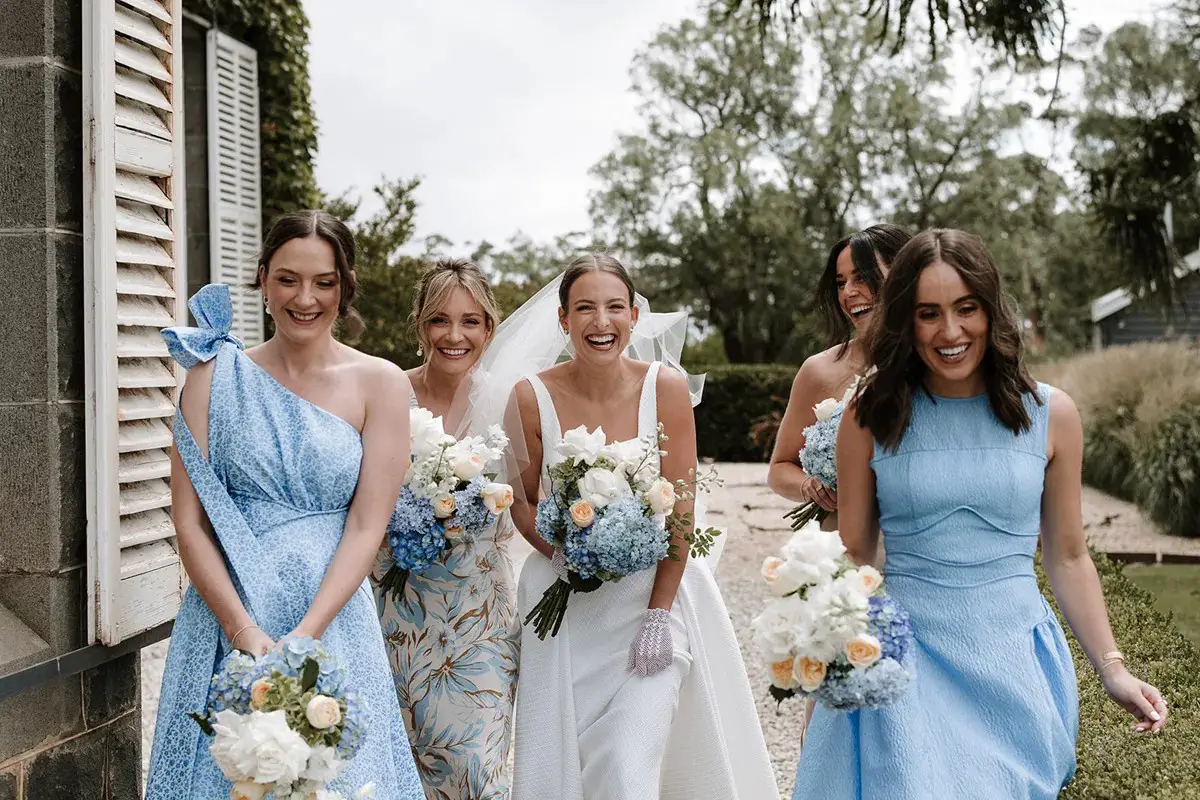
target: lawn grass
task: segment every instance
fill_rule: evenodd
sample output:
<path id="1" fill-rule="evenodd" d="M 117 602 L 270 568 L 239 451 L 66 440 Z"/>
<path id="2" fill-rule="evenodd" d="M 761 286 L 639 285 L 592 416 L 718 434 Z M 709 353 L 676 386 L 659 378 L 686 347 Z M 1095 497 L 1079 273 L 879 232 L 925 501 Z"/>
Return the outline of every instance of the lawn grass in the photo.
<path id="1" fill-rule="evenodd" d="M 1170 564 L 1154 565 L 1130 564 L 1124 568 L 1124 574 L 1140 587 L 1154 595 L 1156 608 L 1161 612 L 1172 614 L 1177 627 L 1194 645 L 1200 648 L 1200 565 L 1188 564 Z"/>

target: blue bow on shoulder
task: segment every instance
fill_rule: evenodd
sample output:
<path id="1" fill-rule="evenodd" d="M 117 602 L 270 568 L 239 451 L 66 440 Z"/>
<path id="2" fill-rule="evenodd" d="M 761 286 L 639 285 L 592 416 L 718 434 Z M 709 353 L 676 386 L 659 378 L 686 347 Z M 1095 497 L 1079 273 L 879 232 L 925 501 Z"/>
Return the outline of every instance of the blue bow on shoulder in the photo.
<path id="1" fill-rule="evenodd" d="M 173 358 L 186 369 L 190 369 L 215 357 L 224 343 L 228 342 L 243 350 L 243 343 L 231 333 L 233 318 L 229 287 L 224 284 L 210 284 L 201 288 L 188 302 L 188 306 L 200 327 L 173 327 L 162 330 L 161 334 Z"/>

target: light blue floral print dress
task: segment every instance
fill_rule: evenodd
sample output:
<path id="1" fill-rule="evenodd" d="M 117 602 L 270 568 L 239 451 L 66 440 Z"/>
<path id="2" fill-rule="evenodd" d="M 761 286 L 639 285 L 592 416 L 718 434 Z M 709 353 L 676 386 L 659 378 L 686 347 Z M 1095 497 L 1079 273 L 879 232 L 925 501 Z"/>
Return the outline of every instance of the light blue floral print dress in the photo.
<path id="1" fill-rule="evenodd" d="M 241 344 L 231 335 L 232 311 L 227 285 L 208 285 L 188 303 L 200 326 L 163 331 L 173 357 L 186 369 L 215 359 L 209 406 L 208 458 L 201 452 L 181 413 L 174 420 L 175 446 L 202 503 L 239 595 L 256 624 L 276 641 L 293 630 L 311 604 L 340 541 L 360 470 L 362 445 L 358 431 L 347 422 L 286 389 L 241 351 Z M 209 755 L 210 740 L 186 714 L 205 710 L 212 674 L 231 649 L 216 619 L 193 586 L 186 592 L 174 626 L 166 662 L 146 790 L 146 800 L 215 800 L 229 797 L 232 786 Z M 359 752 L 330 788 L 348 795 L 369 782 L 377 784 L 376 800 L 419 800 L 423 795 L 391 681 L 379 624 L 366 580 L 328 627 L 320 641 L 346 665 L 348 686 L 366 702 L 369 730 Z"/>
<path id="2" fill-rule="evenodd" d="M 457 538 L 430 568 L 409 576 L 402 596 L 383 595 L 377 582 L 392 563 L 385 544 L 374 575 L 377 604 L 400 705 L 428 800 L 498 800 L 509 797 L 508 759 L 516 688 L 520 630 L 515 605 L 515 591 L 508 544 L 515 532 L 507 513 L 476 539 Z"/>

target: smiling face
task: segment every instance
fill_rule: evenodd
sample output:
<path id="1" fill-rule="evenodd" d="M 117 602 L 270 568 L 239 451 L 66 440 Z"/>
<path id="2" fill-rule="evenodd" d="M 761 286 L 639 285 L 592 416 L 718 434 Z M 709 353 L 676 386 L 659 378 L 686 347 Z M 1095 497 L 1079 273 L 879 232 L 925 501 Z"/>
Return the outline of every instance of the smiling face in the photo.
<path id="1" fill-rule="evenodd" d="M 587 362 L 601 364 L 616 362 L 628 345 L 632 328 L 638 318 L 638 309 L 630 302 L 630 290 L 619 276 L 606 271 L 589 271 L 579 276 L 570 286 L 567 306 L 560 310 L 560 319 L 575 348 L 576 358 Z"/>
<path id="2" fill-rule="evenodd" d="M 855 328 L 855 332 L 860 334 L 865 330 L 875 304 L 875 297 L 870 287 L 856 268 L 853 261 L 852 247 L 846 246 L 839 255 L 836 264 L 836 287 L 838 303 Z M 886 277 L 887 271 L 886 267 L 876 254 L 882 278 Z"/>
<path id="3" fill-rule="evenodd" d="M 340 281 L 333 248 L 328 242 L 317 236 L 290 239 L 275 251 L 266 270 L 260 270 L 260 280 L 268 311 L 274 320 L 276 334 L 300 344 L 311 342 L 324 336 L 331 336 L 333 327 L 338 318 L 341 295 Z"/>
<path id="4" fill-rule="evenodd" d="M 926 385 L 933 394 L 949 397 L 969 397 L 983 393 L 986 387 L 981 367 L 988 346 L 990 326 L 988 316 L 979 298 L 972 293 L 957 269 L 941 260 L 937 260 L 922 270 L 918 280 L 913 325 L 915 344 L 919 356 L 928 368 Z"/>
<path id="5" fill-rule="evenodd" d="M 427 343 L 427 365 L 429 369 L 451 375 L 460 375 L 470 370 L 480 360 L 491 333 L 486 312 L 468 289 L 460 285 L 452 290 L 443 304 L 429 319 L 425 326 L 424 338 Z"/>

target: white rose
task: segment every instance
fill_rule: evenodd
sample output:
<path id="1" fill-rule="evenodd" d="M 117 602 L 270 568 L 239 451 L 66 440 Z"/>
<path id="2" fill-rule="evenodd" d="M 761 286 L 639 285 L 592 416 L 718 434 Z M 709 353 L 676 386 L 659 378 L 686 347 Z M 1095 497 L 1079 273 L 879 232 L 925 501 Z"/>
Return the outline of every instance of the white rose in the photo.
<path id="1" fill-rule="evenodd" d="M 335 779 L 345 767 L 346 762 L 338 757 L 334 748 L 322 745 L 313 748 L 308 761 L 307 767 L 301 775 L 302 779 L 322 785 L 327 784 Z"/>
<path id="2" fill-rule="evenodd" d="M 813 521 L 796 532 L 780 551 L 785 562 L 790 562 L 786 568 L 781 568 L 781 579 L 785 571 L 790 579 L 784 583 L 796 582 L 787 592 L 799 585 L 816 584 L 833 578 L 844 563 L 845 548 L 837 532 L 820 530 L 819 524 Z"/>
<path id="3" fill-rule="evenodd" d="M 775 556 L 766 557 L 761 567 L 761 575 L 763 579 L 769 586 L 773 586 L 779 582 L 779 569 L 785 563 L 782 559 Z"/>
<path id="4" fill-rule="evenodd" d="M 556 448 L 559 454 L 569 459 L 573 458 L 589 465 L 594 463 L 605 447 L 606 435 L 601 427 L 597 427 L 594 432 L 589 433 L 584 425 L 567 432 Z"/>
<path id="5" fill-rule="evenodd" d="M 673 485 L 664 478 L 659 478 L 651 484 L 644 496 L 654 514 L 670 515 L 673 511 L 677 499 Z"/>
<path id="6" fill-rule="evenodd" d="M 313 697 L 308 703 L 305 711 L 308 722 L 315 728 L 319 730 L 324 730 L 334 726 L 341 722 L 342 715 L 340 707 L 337 701 L 330 697 L 318 694 Z"/>
<path id="7" fill-rule="evenodd" d="M 245 733 L 246 718 L 231 710 L 226 709 L 216 713 L 212 722 L 215 734 L 209 749 L 214 761 L 228 780 L 235 782 L 249 780 L 249 773 L 239 768 L 237 761 L 237 750 Z"/>
<path id="8" fill-rule="evenodd" d="M 863 591 L 869 596 L 874 595 L 883 584 L 883 576 L 873 567 L 868 565 L 864 565 L 853 571 L 853 577 L 858 583 Z"/>
<path id="9" fill-rule="evenodd" d="M 646 457 L 646 446 L 644 442 L 638 439 L 633 439 L 615 442 L 604 447 L 600 454 L 610 459 L 619 466 L 631 470 L 635 467 Z"/>
<path id="10" fill-rule="evenodd" d="M 838 401 L 832 398 L 827 398 L 814 406 L 814 411 L 817 420 L 822 422 L 827 421 L 833 417 L 837 410 L 839 405 Z"/>
<path id="11" fill-rule="evenodd" d="M 514 494 L 511 485 L 504 483 L 488 483 L 481 491 L 481 498 L 488 511 L 493 514 L 499 514 L 511 507 L 514 501 Z"/>
<path id="12" fill-rule="evenodd" d="M 410 433 L 412 454 L 419 458 L 429 455 L 442 446 L 445 436 L 441 418 L 436 417 L 427 409 L 418 407 L 410 410 Z"/>
<path id="13" fill-rule="evenodd" d="M 373 800 L 376 796 L 376 784 L 372 782 L 363 786 L 357 791 L 355 796 L 356 800 Z"/>
<path id="14" fill-rule="evenodd" d="M 877 638 L 868 634 L 862 634 L 847 641 L 844 648 L 845 655 L 852 666 L 859 669 L 865 669 L 878 661 L 882 655 L 881 644 Z"/>
<path id="15" fill-rule="evenodd" d="M 254 781 L 267 784 L 278 783 L 290 784 L 295 782 L 307 764 L 311 749 L 300 735 L 288 727 L 285 713 L 281 710 L 267 713 L 252 712 L 246 722 L 245 732 L 236 750 L 237 766 Z"/>
<path id="16" fill-rule="evenodd" d="M 456 509 L 456 502 L 454 496 L 448 493 L 440 493 L 429 500 L 433 508 L 435 517 L 439 519 L 447 519 L 455 513 Z"/>
<path id="17" fill-rule="evenodd" d="M 623 477 L 609 470 L 594 468 L 587 471 L 579 481 L 579 489 L 583 499 L 589 502 L 595 509 L 601 509 L 630 491 L 627 483 Z"/>
<path id="18" fill-rule="evenodd" d="M 231 792 L 231 800 L 262 800 L 266 794 L 272 787 L 251 781 L 238 781 L 233 786 Z"/>
<path id="19" fill-rule="evenodd" d="M 795 646 L 796 634 L 802 631 L 807 624 L 808 608 L 796 596 L 772 599 L 764 606 L 763 610 L 752 622 L 753 642 L 758 649 L 763 652 L 770 664 L 781 661 L 791 656 Z"/>
<path id="20" fill-rule="evenodd" d="M 485 460 L 475 453 L 466 451 L 455 453 L 450 462 L 453 471 L 456 477 L 463 481 L 468 481 L 482 474 L 486 465 Z"/>

